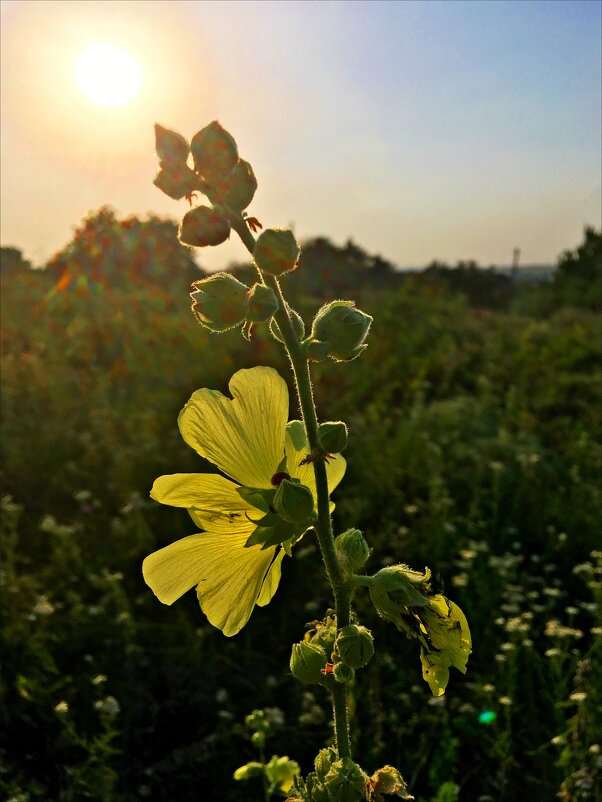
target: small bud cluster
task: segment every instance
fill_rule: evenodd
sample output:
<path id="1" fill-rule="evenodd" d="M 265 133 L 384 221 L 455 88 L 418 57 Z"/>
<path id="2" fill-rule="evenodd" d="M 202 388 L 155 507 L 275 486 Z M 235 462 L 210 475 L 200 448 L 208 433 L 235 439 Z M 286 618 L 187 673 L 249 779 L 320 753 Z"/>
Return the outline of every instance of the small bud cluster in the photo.
<path id="1" fill-rule="evenodd" d="M 251 165 L 239 157 L 236 140 L 215 120 L 195 134 L 189 143 L 181 134 L 155 124 L 156 150 L 161 168 L 153 183 L 172 199 L 193 198 L 196 193 L 202 193 L 209 199 L 210 205 L 197 205 L 187 212 L 180 223 L 178 237 L 183 244 L 192 247 L 216 246 L 229 239 L 233 226 L 248 224 L 254 231 L 261 226 L 255 218 L 246 217 L 245 209 L 251 204 L 257 188 L 257 181 Z M 278 299 L 271 288 L 260 282 L 249 288 L 232 277 L 230 282 L 209 278 L 193 283 L 191 295 L 193 299 L 192 311 L 199 322 L 214 332 L 224 332 L 247 321 L 243 332 L 248 338 L 252 325 L 269 321 L 271 334 L 282 343 L 282 333 L 274 317 L 279 309 Z M 305 326 L 299 314 L 287 305 L 286 310 L 298 341 L 302 343 L 307 358 L 318 362 L 330 358 L 336 361 L 348 361 L 356 358 L 367 346 L 365 341 L 373 318 L 356 308 L 353 301 L 334 301 L 322 307 L 314 319 L 310 336 L 305 340 Z M 280 277 L 298 267 L 301 250 L 292 230 L 282 228 L 267 228 L 257 237 L 253 249 L 253 260 L 262 277 Z M 329 431 L 323 426 L 320 439 L 325 453 L 340 452 L 346 444 L 347 430 Z"/>
<path id="2" fill-rule="evenodd" d="M 155 124 L 156 151 L 160 161 L 160 170 L 154 181 L 155 185 L 173 199 L 192 198 L 195 192 L 206 194 L 212 206 L 198 206 L 190 210 L 181 221 L 178 237 L 183 244 L 193 247 L 217 246 L 229 238 L 232 226 L 229 211 L 239 214 L 251 203 L 257 187 L 257 182 L 250 164 L 239 157 L 236 141 L 216 120 L 194 135 L 189 144 L 183 135 Z M 191 156 L 193 166 L 188 165 Z"/>
<path id="3" fill-rule="evenodd" d="M 405 800 L 415 799 L 407 793 L 407 786 L 398 770 L 390 766 L 384 766 L 369 777 L 358 764 L 348 757 L 340 758 L 335 748 L 329 747 L 320 751 L 314 762 L 314 771 L 303 780 L 297 780 L 293 794 L 285 802 L 384 802 L 383 794 L 396 796 Z"/>
<path id="4" fill-rule="evenodd" d="M 369 630 L 356 624 L 352 624 L 337 631 L 335 618 L 330 611 L 322 621 L 314 621 L 309 624 L 303 641 L 293 645 L 290 664 L 292 674 L 301 682 L 332 687 L 332 682 L 347 684 L 354 680 L 355 670 L 364 667 L 374 654 L 373 638 Z"/>
<path id="5" fill-rule="evenodd" d="M 292 787 L 295 781 L 300 775 L 300 768 L 297 762 L 286 756 L 273 755 L 268 763 L 256 761 L 251 761 L 235 770 L 233 777 L 237 781 L 245 781 L 263 777 L 264 785 L 270 795 L 287 793 Z M 278 708 L 256 709 L 245 718 L 245 725 L 251 732 L 250 739 L 262 757 L 267 736 L 272 734 L 274 723 L 274 715 L 268 715 L 276 713 L 282 720 L 282 713 Z M 282 723 L 281 719 L 278 723 Z"/>

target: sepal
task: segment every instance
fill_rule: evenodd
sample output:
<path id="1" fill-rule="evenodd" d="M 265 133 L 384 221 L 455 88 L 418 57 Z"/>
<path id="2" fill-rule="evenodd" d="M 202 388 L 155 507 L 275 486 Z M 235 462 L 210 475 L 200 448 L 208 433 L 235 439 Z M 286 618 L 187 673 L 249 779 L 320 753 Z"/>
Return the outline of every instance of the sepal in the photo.
<path id="1" fill-rule="evenodd" d="M 297 480 L 287 479 L 283 479 L 278 486 L 273 501 L 274 510 L 286 521 L 299 524 L 308 522 L 313 510 L 314 503 L 313 496 L 310 489 Z"/>

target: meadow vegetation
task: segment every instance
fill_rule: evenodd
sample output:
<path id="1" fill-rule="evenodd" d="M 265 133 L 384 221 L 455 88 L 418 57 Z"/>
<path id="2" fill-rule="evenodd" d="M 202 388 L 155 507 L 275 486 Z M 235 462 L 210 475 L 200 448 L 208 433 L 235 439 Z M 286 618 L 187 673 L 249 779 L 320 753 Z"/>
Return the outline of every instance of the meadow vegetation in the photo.
<path id="1" fill-rule="evenodd" d="M 331 602 L 316 544 L 306 537 L 290 562 L 273 605 L 256 610 L 241 634 L 229 640 L 206 622 L 192 593 L 172 609 L 159 604 L 143 583 L 140 566 L 146 554 L 196 530 L 183 514 L 148 499 L 156 475 L 211 469 L 183 443 L 174 421 L 183 404 L 198 387 L 225 388 L 234 370 L 259 364 L 275 367 L 289 381 L 282 354 L 265 325 L 255 327 L 249 344 L 235 330 L 218 337 L 197 325 L 187 302 L 190 283 L 204 275 L 176 237 L 176 223 L 158 218 L 121 220 L 105 208 L 84 221 L 70 244 L 41 270 L 34 270 L 14 248 L 2 250 L 2 720 L 5 736 L 0 771 L 1 796 L 12 801 L 251 800 L 262 798 L 260 785 L 233 782 L 235 768 L 256 756 L 243 720 L 254 709 L 265 709 L 270 726 L 266 748 L 298 760 L 304 772 L 310 769 L 315 743 L 331 739 L 329 702 L 319 686 L 310 692 L 287 673 L 291 641 Z M 414 647 L 357 597 L 358 610 L 379 644 L 375 658 L 353 689 L 354 714 L 363 726 L 354 749 L 368 769 L 389 762 L 400 768 L 419 802 L 533 802 L 601 800 L 602 777 L 602 572 L 600 459 L 602 236 L 589 228 L 580 247 L 561 256 L 553 280 L 537 286 L 513 283 L 505 276 L 468 264 L 405 275 L 351 242 L 339 248 L 323 237 L 305 243 L 300 268 L 282 281 L 307 323 L 324 300 L 353 297 L 374 319 L 369 347 L 361 361 L 312 369 L 320 416 L 350 424 L 347 478 L 334 495 L 339 532 L 351 524 L 363 530 L 377 557 L 370 571 L 398 561 L 435 568 L 470 620 L 474 647 L 467 676 L 456 675 L 444 697 L 433 697 L 420 678 Z M 317 579 L 308 603 L 307 567 Z M 249 266 L 237 265 L 231 271 L 243 278 Z"/>

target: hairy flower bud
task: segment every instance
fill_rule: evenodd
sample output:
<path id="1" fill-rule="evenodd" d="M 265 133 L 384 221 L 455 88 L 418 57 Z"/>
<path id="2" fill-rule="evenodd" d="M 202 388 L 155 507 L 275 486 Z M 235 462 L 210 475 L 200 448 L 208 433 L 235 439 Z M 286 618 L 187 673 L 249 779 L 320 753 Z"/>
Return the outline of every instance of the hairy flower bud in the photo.
<path id="1" fill-rule="evenodd" d="M 223 178 L 231 172 L 237 163 L 238 159 L 238 153 L 236 141 L 217 121 L 213 121 L 195 135 L 191 141 L 190 148 L 194 162 L 195 170 L 210 182 Z"/>
<path id="2" fill-rule="evenodd" d="M 213 209 L 205 206 L 199 206 L 188 211 L 181 222 L 178 232 L 178 238 L 183 244 L 195 247 L 215 246 L 225 241 L 230 236 L 231 225 L 228 219 Z"/>
<path id="3" fill-rule="evenodd" d="M 327 661 L 327 655 L 323 648 L 314 644 L 303 641 L 293 645 L 290 662 L 290 669 L 293 675 L 302 682 L 310 684 L 325 684 L 325 676 L 321 670 L 326 667 Z"/>
<path id="4" fill-rule="evenodd" d="M 370 554 L 370 549 L 361 531 L 357 529 L 350 529 L 335 538 L 335 547 L 337 554 L 344 564 L 349 565 L 353 570 L 357 570 L 363 567 L 367 560 Z"/>
<path id="5" fill-rule="evenodd" d="M 156 152 L 160 161 L 166 165 L 185 165 L 189 154 L 189 144 L 183 136 L 172 130 L 166 128 L 156 123 L 154 128 L 155 132 Z"/>
<path id="6" fill-rule="evenodd" d="M 240 158 L 225 180 L 226 188 L 225 202 L 236 211 L 241 211 L 247 208 L 253 199 L 257 186 L 257 180 L 250 164 Z"/>
<path id="7" fill-rule="evenodd" d="M 279 304 L 276 296 L 273 290 L 265 285 L 257 283 L 248 291 L 248 309 L 246 319 L 251 322 L 258 323 L 270 320 L 279 308 Z"/>
<path id="8" fill-rule="evenodd" d="M 293 481 L 288 479 L 284 479 L 279 484 L 273 499 L 273 506 L 280 517 L 287 521 L 294 523 L 306 522 L 313 510 L 314 502 L 311 490 L 297 481 Z"/>
<path id="9" fill-rule="evenodd" d="M 305 326 L 303 320 L 298 312 L 297 312 L 287 304 L 286 305 L 292 325 L 296 335 L 301 342 L 305 335 Z M 276 321 L 272 320 L 270 324 L 270 332 L 275 339 L 280 342 L 284 342 L 278 325 Z"/>
<path id="10" fill-rule="evenodd" d="M 247 313 L 247 287 L 232 276 L 226 273 L 219 273 L 193 283 L 191 293 L 193 314 L 202 325 L 214 332 L 222 332 L 232 328 L 244 321 Z"/>
<path id="11" fill-rule="evenodd" d="M 355 763 L 349 758 L 342 758 L 333 763 L 324 780 L 324 786 L 327 790 L 329 799 L 335 802 L 359 802 L 365 799 L 365 792 L 368 779 L 359 765 Z"/>
<path id="12" fill-rule="evenodd" d="M 253 256 L 255 263 L 261 271 L 271 275 L 278 276 L 290 271 L 295 268 L 300 251 L 300 247 L 296 240 L 292 231 L 287 229 L 265 229 L 256 240 Z"/>
<path id="13" fill-rule="evenodd" d="M 191 194 L 197 187 L 197 177 L 191 169 L 185 164 L 174 164 L 162 163 L 161 168 L 153 181 L 154 185 L 174 200 L 179 200 Z"/>
<path id="14" fill-rule="evenodd" d="M 334 663 L 333 674 L 335 681 L 341 684 L 345 684 L 351 682 L 355 676 L 355 670 L 350 666 L 342 662 Z"/>
<path id="15" fill-rule="evenodd" d="M 342 662 L 347 665 L 353 668 L 360 668 L 366 665 L 370 660 L 374 653 L 374 645 L 372 636 L 369 630 L 362 626 L 352 624 L 342 628 L 338 634 L 335 643 L 335 648 Z"/>
<path id="16" fill-rule="evenodd" d="M 355 307 L 354 301 L 333 301 L 323 306 L 319 311 L 313 323 L 311 335 L 312 340 L 329 344 L 328 356 L 336 361 L 349 361 L 357 357 L 367 346 L 365 342 L 373 318 Z"/>

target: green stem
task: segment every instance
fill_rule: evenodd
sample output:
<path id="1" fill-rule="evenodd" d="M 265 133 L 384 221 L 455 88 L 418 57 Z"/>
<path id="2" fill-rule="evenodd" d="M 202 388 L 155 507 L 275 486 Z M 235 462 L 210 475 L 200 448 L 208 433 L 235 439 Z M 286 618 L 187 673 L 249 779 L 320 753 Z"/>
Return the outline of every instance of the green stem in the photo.
<path id="1" fill-rule="evenodd" d="M 322 555 L 335 600 L 335 610 L 338 630 L 350 623 L 350 603 L 351 589 L 345 580 L 335 549 L 330 510 L 329 492 L 325 460 L 317 459 L 313 463 L 316 485 L 318 516 L 316 531 Z M 279 302 L 279 308 L 275 316 L 294 374 L 297 392 L 310 449 L 319 449 L 318 434 L 318 421 L 312 389 L 309 364 L 293 327 L 277 277 L 260 274 L 265 284 L 272 288 Z M 347 686 L 336 684 L 332 692 L 337 749 L 340 757 L 351 757 L 348 722 Z M 251 254 L 254 250 L 255 240 L 242 217 L 232 215 L 231 224 Z"/>

